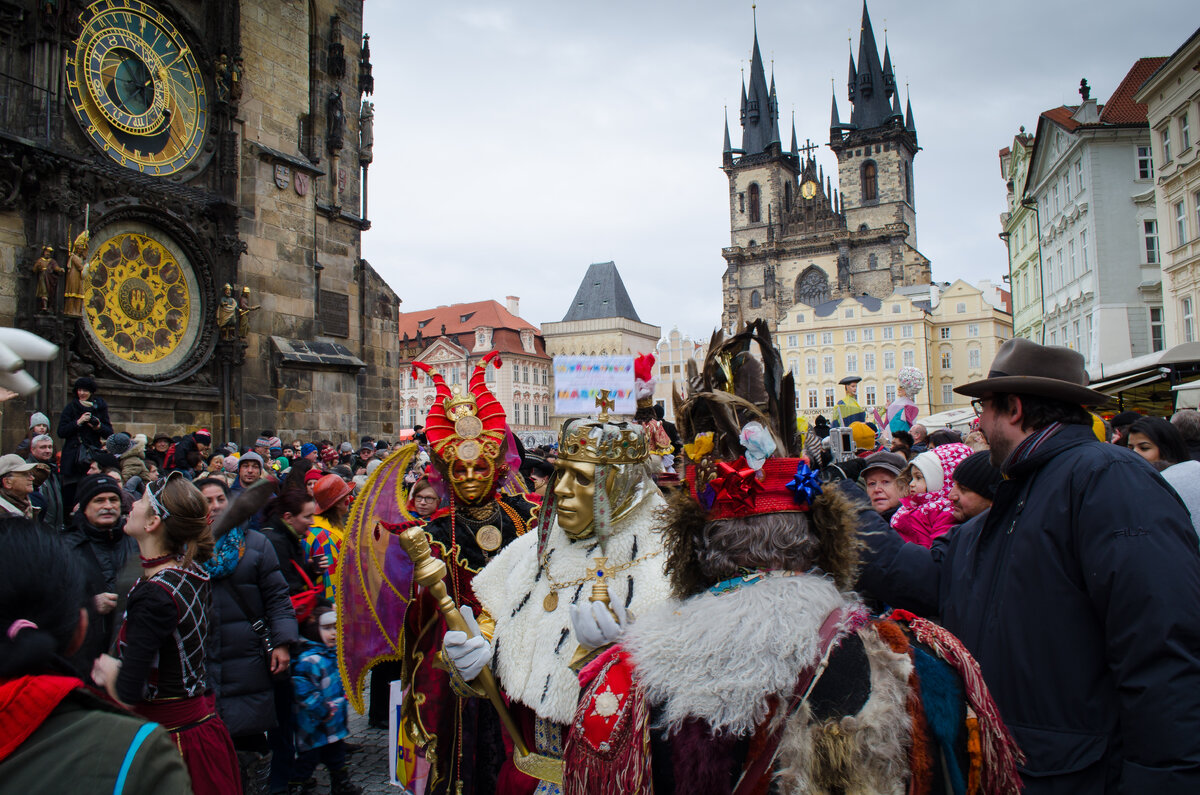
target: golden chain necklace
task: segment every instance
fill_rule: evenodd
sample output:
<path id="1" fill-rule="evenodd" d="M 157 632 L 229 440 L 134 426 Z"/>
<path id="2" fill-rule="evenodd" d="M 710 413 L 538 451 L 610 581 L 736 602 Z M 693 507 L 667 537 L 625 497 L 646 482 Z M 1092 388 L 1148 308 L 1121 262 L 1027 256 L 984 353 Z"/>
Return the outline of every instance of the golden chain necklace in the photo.
<path id="1" fill-rule="evenodd" d="M 563 589 L 581 585 L 593 579 L 608 578 L 615 574 L 630 568 L 646 560 L 660 555 L 664 551 L 660 548 L 623 564 L 604 567 L 603 571 L 591 570 L 583 577 L 564 583 L 558 583 L 551 576 L 546 565 L 549 556 L 544 554 L 539 563 L 539 567 L 545 574 L 550 591 L 543 601 L 543 607 L 548 612 L 552 612 L 556 609 L 558 602 L 558 591 Z"/>

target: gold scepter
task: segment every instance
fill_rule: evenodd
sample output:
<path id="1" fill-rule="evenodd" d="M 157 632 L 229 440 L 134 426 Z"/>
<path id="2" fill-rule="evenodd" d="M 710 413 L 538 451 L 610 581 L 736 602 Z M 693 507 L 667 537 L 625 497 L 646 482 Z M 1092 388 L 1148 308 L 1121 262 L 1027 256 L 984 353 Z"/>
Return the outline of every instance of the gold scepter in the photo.
<path id="1" fill-rule="evenodd" d="M 447 572 L 446 563 L 431 555 L 427 534 L 421 527 L 415 527 L 398 534 L 399 542 L 414 564 L 414 581 L 426 590 L 435 600 L 448 628 L 470 634 L 470 630 L 458 607 L 448 593 L 443 580 Z M 525 743 L 520 729 L 507 709 L 492 671 L 486 665 L 473 681 L 485 694 L 494 707 L 505 729 L 511 738 L 516 752 L 521 756 L 527 756 L 531 753 Z"/>

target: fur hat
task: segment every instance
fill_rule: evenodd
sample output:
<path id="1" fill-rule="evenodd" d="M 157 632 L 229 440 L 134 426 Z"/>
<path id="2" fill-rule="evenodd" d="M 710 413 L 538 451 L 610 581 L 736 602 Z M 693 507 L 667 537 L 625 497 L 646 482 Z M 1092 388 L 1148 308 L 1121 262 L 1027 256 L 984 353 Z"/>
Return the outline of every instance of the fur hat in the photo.
<path id="1" fill-rule="evenodd" d="M 97 385 L 94 379 L 89 376 L 82 376 L 84 377 L 77 378 L 73 386 L 72 393 L 76 392 L 81 389 L 87 390 L 93 395 L 95 395 L 97 391 Z"/>
<path id="2" fill-rule="evenodd" d="M 31 429 L 37 425 L 41 424 L 49 427 L 50 422 L 46 414 L 39 412 L 34 412 L 30 418 L 28 427 Z"/>

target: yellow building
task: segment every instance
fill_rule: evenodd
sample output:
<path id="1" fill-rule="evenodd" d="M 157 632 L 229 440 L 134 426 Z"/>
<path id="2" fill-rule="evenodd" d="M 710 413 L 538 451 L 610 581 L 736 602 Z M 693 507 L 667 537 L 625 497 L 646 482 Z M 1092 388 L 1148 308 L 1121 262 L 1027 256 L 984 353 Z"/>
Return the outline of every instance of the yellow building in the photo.
<path id="1" fill-rule="evenodd" d="M 785 364 L 795 376 L 798 413 L 811 419 L 820 414 L 828 415 L 843 393 L 837 382 L 847 376 L 860 376 L 858 399 L 870 415 L 873 406 L 883 415 L 887 405 L 896 397 L 896 375 L 902 366 L 916 366 L 926 375 L 927 387 L 914 399 L 924 416 L 969 404 L 970 399 L 953 393 L 953 386 L 984 376 L 999 345 L 1012 336 L 1012 317 L 1006 310 L 1008 294 L 985 282 L 976 288 L 958 279 L 954 284 L 899 288 L 884 300 L 863 296 L 834 300 L 813 307 L 795 303 L 780 324 L 775 339 Z"/>
<path id="2" fill-rule="evenodd" d="M 1200 340 L 1197 314 L 1200 310 L 1200 149 L 1200 75 L 1195 66 L 1200 56 L 1200 30 L 1198 30 L 1147 79 L 1135 96 L 1135 100 L 1146 104 L 1153 154 L 1152 176 L 1156 176 L 1155 193 L 1157 221 L 1144 222 L 1143 241 L 1148 254 L 1161 263 L 1163 300 L 1162 315 L 1151 314 L 1151 332 L 1161 344 L 1153 350 L 1161 350 L 1165 324 L 1165 347 Z"/>

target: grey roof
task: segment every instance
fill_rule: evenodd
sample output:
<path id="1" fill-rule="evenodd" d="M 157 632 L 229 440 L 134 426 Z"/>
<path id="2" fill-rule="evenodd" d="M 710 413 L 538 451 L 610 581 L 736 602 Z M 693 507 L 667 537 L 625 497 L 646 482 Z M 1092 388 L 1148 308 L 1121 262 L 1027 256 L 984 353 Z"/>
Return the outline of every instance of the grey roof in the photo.
<path id="1" fill-rule="evenodd" d="M 624 318 L 641 322 L 628 294 L 614 262 L 610 261 L 602 263 L 594 263 L 589 266 L 563 322 L 604 318 Z"/>
<path id="2" fill-rule="evenodd" d="M 814 314 L 818 317 L 827 317 L 832 315 L 842 303 L 848 300 L 853 300 L 857 302 L 865 309 L 870 312 L 877 312 L 881 309 L 882 303 L 881 299 L 866 295 L 860 295 L 858 296 L 851 296 L 845 299 L 835 299 L 825 302 L 814 307 Z"/>
<path id="3" fill-rule="evenodd" d="M 742 150 L 747 155 L 754 155 L 764 152 L 771 143 L 779 142 L 777 100 L 774 89 L 774 80 L 773 75 L 769 88 L 767 83 L 755 27 L 752 52 L 749 91 L 743 86 L 741 121 L 743 128 Z"/>
<path id="4" fill-rule="evenodd" d="M 827 317 L 833 314 L 841 303 L 843 299 L 834 299 L 818 305 L 814 308 L 814 314 L 818 317 Z"/>
<path id="5" fill-rule="evenodd" d="M 893 115 L 890 98 L 894 91 L 894 77 L 890 69 L 890 52 L 887 70 L 880 62 L 877 46 L 867 8 L 864 1 L 861 27 L 857 69 L 853 71 L 853 80 L 856 84 L 852 89 L 851 99 L 853 106 L 850 123 L 860 130 L 882 127 Z"/>

